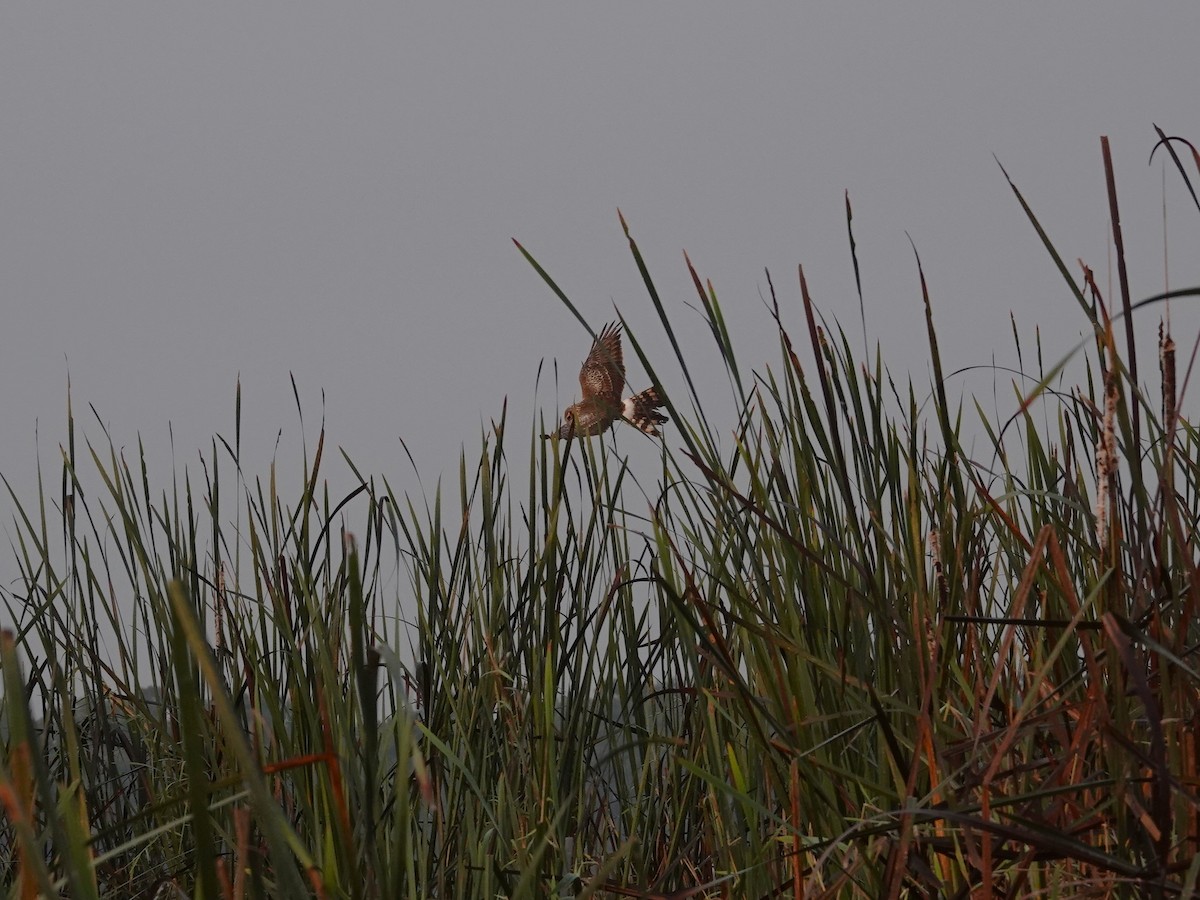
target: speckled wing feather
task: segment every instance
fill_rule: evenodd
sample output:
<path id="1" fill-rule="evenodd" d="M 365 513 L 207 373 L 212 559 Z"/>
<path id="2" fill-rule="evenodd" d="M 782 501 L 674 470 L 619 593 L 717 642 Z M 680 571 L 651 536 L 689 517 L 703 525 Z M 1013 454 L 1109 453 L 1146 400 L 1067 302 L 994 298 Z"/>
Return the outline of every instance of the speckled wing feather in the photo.
<path id="1" fill-rule="evenodd" d="M 616 410 L 620 410 L 625 380 L 625 370 L 621 342 L 621 323 L 612 323 L 602 329 L 580 371 L 580 382 L 584 402 L 597 401 Z"/>

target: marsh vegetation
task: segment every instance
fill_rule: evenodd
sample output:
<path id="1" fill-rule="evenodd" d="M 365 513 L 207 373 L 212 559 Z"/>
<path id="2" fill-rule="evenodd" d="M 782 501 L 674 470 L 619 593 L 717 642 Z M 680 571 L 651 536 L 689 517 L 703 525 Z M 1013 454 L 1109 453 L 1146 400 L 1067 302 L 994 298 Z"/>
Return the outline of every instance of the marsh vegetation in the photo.
<path id="1" fill-rule="evenodd" d="M 21 580 L 4 594 L 0 865 L 10 895 L 385 898 L 966 896 L 1168 896 L 1193 894 L 1200 879 L 1200 620 L 1200 435 L 1184 411 L 1191 360 L 1161 331 L 1159 369 L 1149 377 L 1130 352 L 1135 333 L 1170 301 L 1120 283 L 1107 297 L 1086 268 L 1073 275 L 1014 186 L 1089 336 L 1068 360 L 1048 362 L 1013 329 L 1023 369 L 1001 375 L 1000 417 L 953 389 L 936 341 L 937 302 L 915 278 L 913 304 L 926 318 L 931 379 L 924 384 L 889 373 L 880 350 L 863 359 L 837 322 L 824 322 L 800 272 L 767 288 L 777 344 L 762 356 L 735 349 L 716 291 L 687 263 L 711 343 L 684 347 L 632 236 L 629 246 L 663 330 L 654 344 L 674 356 L 683 377 L 664 392 L 672 425 L 636 466 L 606 438 L 541 441 L 547 421 L 512 423 L 503 411 L 438 487 L 404 494 L 387 477 L 360 473 L 352 491 L 331 497 L 322 475 L 331 451 L 323 435 L 297 472 L 243 472 L 239 434 L 214 443 L 206 465 L 164 487 L 151 481 L 144 458 L 77 435 L 73 413 L 60 464 L 37 488 L 11 483 Z M 731 418 L 697 390 L 692 373 L 719 366 L 735 399 Z M 630 352 L 660 385 L 644 336 L 627 331 Z M 1199 168 L 1164 143 L 1186 188 Z M 538 261 L 528 258 L 570 312 L 579 313 Z M 1199 288 L 1169 298 L 1194 303 Z"/>

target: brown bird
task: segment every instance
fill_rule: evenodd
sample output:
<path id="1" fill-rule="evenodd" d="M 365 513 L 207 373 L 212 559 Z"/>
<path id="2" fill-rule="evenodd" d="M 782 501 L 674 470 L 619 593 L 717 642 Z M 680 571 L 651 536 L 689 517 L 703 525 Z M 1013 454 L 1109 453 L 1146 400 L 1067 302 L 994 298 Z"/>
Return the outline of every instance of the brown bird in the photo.
<path id="1" fill-rule="evenodd" d="M 620 418 L 652 437 L 660 435 L 657 426 L 668 421 L 668 417 L 657 410 L 664 405 L 657 389 L 653 386 L 631 397 L 622 399 L 625 381 L 620 323 L 611 323 L 602 329 L 581 369 L 579 377 L 583 399 L 564 410 L 564 420 L 556 435 L 563 437 L 602 434 Z"/>

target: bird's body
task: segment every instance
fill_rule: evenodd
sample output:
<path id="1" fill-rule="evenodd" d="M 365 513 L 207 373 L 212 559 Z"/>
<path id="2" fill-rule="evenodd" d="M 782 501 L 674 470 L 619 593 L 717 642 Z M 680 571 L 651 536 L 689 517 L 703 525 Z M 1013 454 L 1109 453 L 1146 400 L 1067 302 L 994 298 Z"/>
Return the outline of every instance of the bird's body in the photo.
<path id="1" fill-rule="evenodd" d="M 564 410 L 564 420 L 557 433 L 561 438 L 601 434 L 619 420 L 624 420 L 651 436 L 659 436 L 657 426 L 669 420 L 659 410 L 664 405 L 656 387 L 651 387 L 631 397 L 621 398 L 626 381 L 619 323 L 612 323 L 602 329 L 580 371 L 582 399 Z"/>

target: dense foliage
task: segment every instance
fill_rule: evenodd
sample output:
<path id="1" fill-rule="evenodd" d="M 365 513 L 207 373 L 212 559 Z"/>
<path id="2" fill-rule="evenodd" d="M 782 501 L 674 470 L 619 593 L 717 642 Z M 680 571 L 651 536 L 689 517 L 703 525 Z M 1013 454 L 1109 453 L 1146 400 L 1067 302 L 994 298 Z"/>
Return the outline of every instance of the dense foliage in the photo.
<path id="1" fill-rule="evenodd" d="M 991 894 L 1068 896 L 1190 893 L 1200 880 L 1199 619 L 1200 434 L 1183 414 L 1170 333 L 1161 334 L 1161 393 L 1151 398 L 1133 361 L 1130 288 L 1106 299 L 1086 270 L 1076 282 L 1014 187 L 1093 332 L 1072 363 L 1086 373 L 1082 387 L 1066 384 L 1064 363 L 1016 375 L 1003 422 L 974 405 L 988 454 L 964 451 L 964 401 L 951 397 L 925 295 L 932 384 L 896 384 L 880 360 L 856 360 L 841 329 L 823 327 L 800 274 L 796 303 L 805 324 L 790 330 L 770 287 L 779 346 L 774 362 L 738 358 L 715 292 L 688 266 L 715 350 L 683 349 L 634 241 L 631 250 L 684 378 L 670 396 L 671 431 L 654 453 L 619 454 L 610 439 L 541 440 L 544 423 L 515 433 L 503 414 L 459 467 L 457 490 L 407 497 L 369 476 L 344 498 L 323 489 L 324 438 L 306 462 L 292 502 L 273 470 L 264 481 L 241 471 L 240 439 L 216 442 L 202 477 L 162 490 L 107 442 L 77 447 L 73 417 L 61 464 L 62 491 L 21 508 L 16 526 L 23 583 L 5 596 L 12 628 L 2 636 L 4 739 L 0 762 L 0 868 L 13 896 L 440 898 L 525 897 L 784 897 Z M 723 366 L 738 403 L 735 420 L 717 416 L 694 386 L 693 369 Z M 635 354 L 657 382 L 637 335 L 628 335 Z M 344 516 L 362 523 L 357 540 L 341 532 Z"/>

